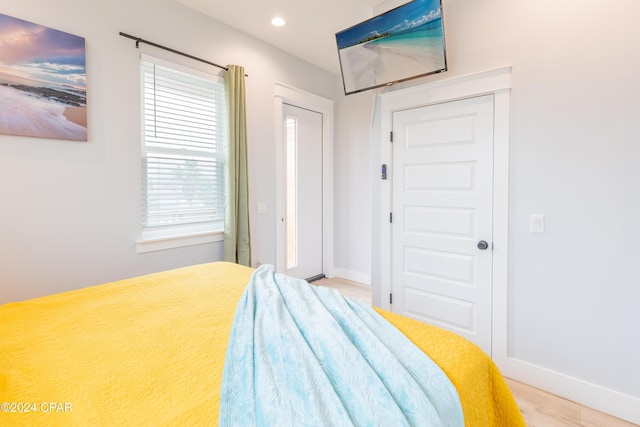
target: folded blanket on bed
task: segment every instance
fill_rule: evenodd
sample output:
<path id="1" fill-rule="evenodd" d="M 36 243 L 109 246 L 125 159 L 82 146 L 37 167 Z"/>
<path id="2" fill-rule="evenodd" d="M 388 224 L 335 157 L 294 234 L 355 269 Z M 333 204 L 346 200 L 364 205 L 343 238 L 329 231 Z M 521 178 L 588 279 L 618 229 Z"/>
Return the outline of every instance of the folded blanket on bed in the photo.
<path id="1" fill-rule="evenodd" d="M 275 273 L 272 266 L 263 266 L 255 271 L 237 307 L 227 350 L 222 383 L 219 420 L 219 426 L 283 426 L 287 425 L 304 426 L 383 425 L 464 426 L 463 413 L 456 390 L 442 370 L 425 354 L 392 325 L 364 303 L 344 297 L 333 289 L 311 286 L 304 281 Z"/>

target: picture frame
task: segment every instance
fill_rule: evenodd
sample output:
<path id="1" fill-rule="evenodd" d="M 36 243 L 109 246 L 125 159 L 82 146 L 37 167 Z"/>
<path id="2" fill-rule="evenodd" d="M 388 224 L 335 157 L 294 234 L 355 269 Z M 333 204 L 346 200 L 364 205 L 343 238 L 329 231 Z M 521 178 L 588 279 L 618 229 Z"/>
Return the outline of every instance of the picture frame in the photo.
<path id="1" fill-rule="evenodd" d="M 78 141 L 87 141 L 86 55 L 84 38 L 27 21 L 6 15 L 0 13 L 0 107 L 0 134 Z"/>
<path id="2" fill-rule="evenodd" d="M 447 70 L 446 53 L 441 0 L 415 0 L 336 33 L 336 41 L 344 90 L 347 95 L 419 77 L 442 72 Z"/>

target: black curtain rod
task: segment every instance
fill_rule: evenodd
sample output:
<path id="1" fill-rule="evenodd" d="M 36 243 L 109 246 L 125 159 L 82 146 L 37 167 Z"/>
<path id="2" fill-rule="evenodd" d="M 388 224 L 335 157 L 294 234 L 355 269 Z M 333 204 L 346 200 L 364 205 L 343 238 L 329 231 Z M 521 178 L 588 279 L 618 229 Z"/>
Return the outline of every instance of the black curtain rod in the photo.
<path id="1" fill-rule="evenodd" d="M 119 35 L 136 41 L 136 48 L 139 48 L 139 43 L 143 43 L 158 48 L 180 55 L 217 67 L 228 71 L 228 67 L 223 66 L 191 55 L 168 47 L 154 43 L 138 37 L 133 36 L 119 31 Z M 247 73 L 245 76 L 248 77 Z"/>

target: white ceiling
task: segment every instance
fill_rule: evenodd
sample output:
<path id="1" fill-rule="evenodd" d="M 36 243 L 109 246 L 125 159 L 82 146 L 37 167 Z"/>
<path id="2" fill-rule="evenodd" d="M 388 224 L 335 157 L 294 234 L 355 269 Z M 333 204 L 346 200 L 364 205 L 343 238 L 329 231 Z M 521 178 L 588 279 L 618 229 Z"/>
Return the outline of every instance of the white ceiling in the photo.
<path id="1" fill-rule="evenodd" d="M 178 2 L 264 41 L 333 73 L 339 73 L 339 63 L 335 39 L 335 33 L 352 26 L 373 16 L 374 7 L 382 0 L 205 0 L 177 0 Z M 286 26 L 278 28 L 271 25 L 271 21 L 276 15 L 285 19 Z"/>

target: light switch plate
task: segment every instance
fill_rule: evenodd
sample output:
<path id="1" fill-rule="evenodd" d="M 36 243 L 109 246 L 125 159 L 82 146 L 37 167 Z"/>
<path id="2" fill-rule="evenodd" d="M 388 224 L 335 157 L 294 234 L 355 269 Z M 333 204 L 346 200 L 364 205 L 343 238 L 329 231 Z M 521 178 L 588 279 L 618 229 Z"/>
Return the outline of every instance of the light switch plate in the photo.
<path id="1" fill-rule="evenodd" d="M 257 212 L 258 214 L 262 214 L 266 213 L 266 203 L 262 202 L 258 202 L 257 205 Z"/>
<path id="2" fill-rule="evenodd" d="M 535 233 L 543 233 L 545 230 L 545 219 L 544 215 L 536 214 L 531 214 L 530 217 L 530 232 Z"/>

